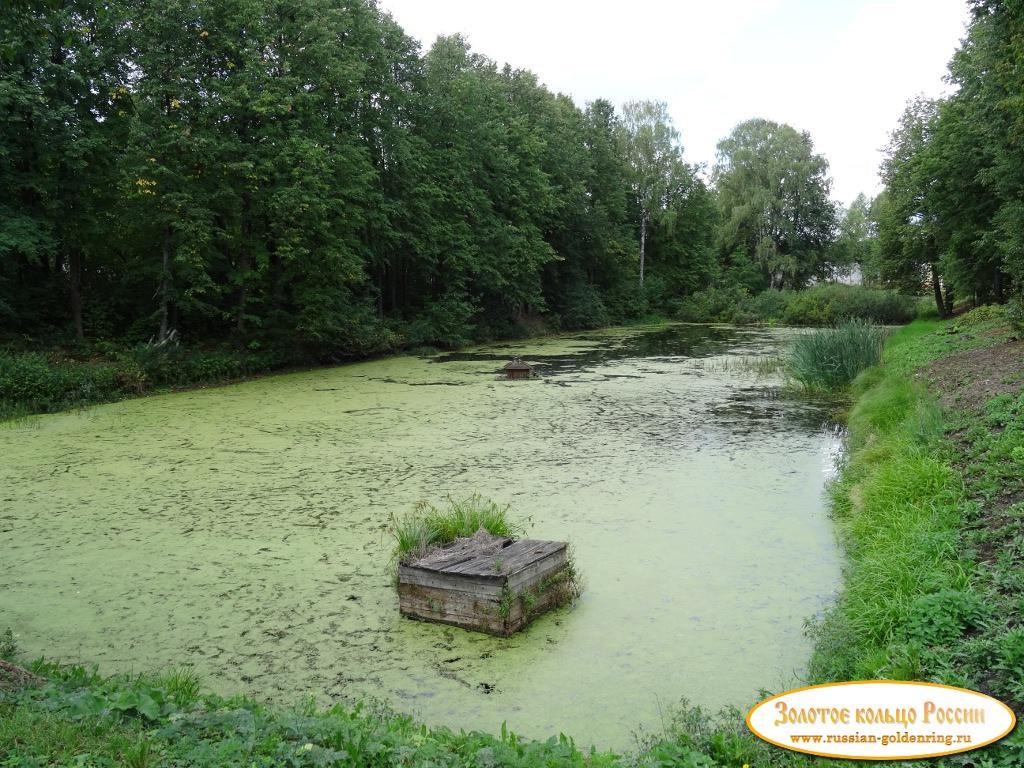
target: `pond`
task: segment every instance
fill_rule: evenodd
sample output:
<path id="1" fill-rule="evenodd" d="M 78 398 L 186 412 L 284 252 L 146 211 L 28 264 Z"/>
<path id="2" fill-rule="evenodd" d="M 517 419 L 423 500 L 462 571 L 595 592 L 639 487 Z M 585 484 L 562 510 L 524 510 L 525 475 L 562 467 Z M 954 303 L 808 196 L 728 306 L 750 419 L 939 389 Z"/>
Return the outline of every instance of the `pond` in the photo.
<path id="1" fill-rule="evenodd" d="M 794 685 L 810 653 L 803 622 L 829 605 L 839 582 L 840 561 L 822 493 L 839 445 L 827 405 L 780 396 L 778 379 L 755 373 L 749 362 L 775 353 L 793 331 L 677 325 L 607 331 L 508 344 L 433 357 L 404 356 L 112 404 L 0 428 L 0 629 L 11 625 L 26 653 L 97 665 L 103 673 L 194 667 L 209 688 L 290 704 L 312 696 L 322 703 L 374 697 L 429 724 L 496 732 L 504 721 L 515 732 L 540 739 L 563 731 L 581 743 L 626 750 L 636 729 L 657 730 L 680 698 L 711 707 L 752 704 L 759 689 Z M 586 590 L 575 606 L 547 615 L 518 636 L 502 639 L 399 618 L 387 521 L 416 503 L 474 493 L 512 504 L 514 512 L 531 520 L 530 536 L 571 541 Z M 538 363 L 539 379 L 504 382 L 495 373 L 513 354 Z"/>

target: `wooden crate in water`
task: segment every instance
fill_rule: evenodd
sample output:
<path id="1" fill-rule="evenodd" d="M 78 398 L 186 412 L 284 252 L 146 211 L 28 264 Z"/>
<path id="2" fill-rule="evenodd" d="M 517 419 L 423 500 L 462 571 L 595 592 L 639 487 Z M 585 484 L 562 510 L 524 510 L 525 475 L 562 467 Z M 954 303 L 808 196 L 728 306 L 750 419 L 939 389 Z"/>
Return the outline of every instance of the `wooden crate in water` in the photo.
<path id="1" fill-rule="evenodd" d="M 508 539 L 495 553 L 470 555 L 425 564 L 421 562 L 398 566 L 400 610 L 403 615 L 417 619 L 454 625 L 467 629 L 502 636 L 513 634 L 541 614 L 570 600 L 573 588 L 566 542 Z"/>

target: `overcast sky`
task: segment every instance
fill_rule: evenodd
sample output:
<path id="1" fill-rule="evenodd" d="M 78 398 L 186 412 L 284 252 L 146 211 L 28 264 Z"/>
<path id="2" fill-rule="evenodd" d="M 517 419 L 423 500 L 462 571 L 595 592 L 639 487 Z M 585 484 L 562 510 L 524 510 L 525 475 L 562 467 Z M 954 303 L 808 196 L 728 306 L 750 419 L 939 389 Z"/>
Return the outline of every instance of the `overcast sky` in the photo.
<path id="1" fill-rule="evenodd" d="M 464 33 L 474 50 L 499 62 L 533 71 L 550 89 L 571 95 L 579 106 L 600 97 L 619 105 L 635 98 L 667 101 L 689 162 L 713 164 L 716 144 L 739 122 L 755 116 L 788 123 L 810 133 L 817 149 L 830 160 L 835 198 L 846 205 L 860 192 L 875 194 L 880 153 L 908 98 L 918 93 L 937 95 L 946 91 L 945 67 L 964 33 L 968 15 L 965 0 L 678 0 L 674 2 L 640 0 L 611 4 L 575 0 L 379 0 L 382 8 L 427 49 L 439 34 Z"/>

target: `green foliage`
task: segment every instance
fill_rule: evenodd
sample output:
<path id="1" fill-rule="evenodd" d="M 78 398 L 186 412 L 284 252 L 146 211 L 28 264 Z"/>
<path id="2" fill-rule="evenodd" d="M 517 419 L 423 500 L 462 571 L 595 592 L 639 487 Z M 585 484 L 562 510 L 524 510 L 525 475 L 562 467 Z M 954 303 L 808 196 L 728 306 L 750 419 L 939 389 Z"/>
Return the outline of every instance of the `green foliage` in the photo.
<path id="1" fill-rule="evenodd" d="M 412 513 L 399 517 L 393 516 L 391 522 L 391 532 L 396 540 L 395 554 L 400 562 L 420 558 L 431 549 L 449 544 L 459 538 L 470 537 L 482 529 L 495 536 L 504 537 L 516 537 L 524 531 L 524 527 L 509 516 L 510 508 L 475 494 L 465 499 L 446 498 L 445 506 L 440 508 L 423 501 L 418 502 Z"/>
<path id="2" fill-rule="evenodd" d="M 348 0 L 338 7 L 316 0 L 149 4 L 72 2 L 56 5 L 5 5 L 0 32 L 0 180 L 10 193 L 0 203 L 0 317 L 5 331 L 63 341 L 73 336 L 126 346 L 175 341 L 202 354 L 139 347 L 118 357 L 117 381 L 92 402 L 154 387 L 233 379 L 263 365 L 233 351 L 288 350 L 288 359 L 305 364 L 391 352 L 406 344 L 451 348 L 484 338 L 522 336 L 539 327 L 591 328 L 665 311 L 678 297 L 707 285 L 715 272 L 713 244 L 716 214 L 711 191 L 683 157 L 663 107 L 633 104 L 622 119 L 609 102 L 598 99 L 583 109 L 545 88 L 530 72 L 500 67 L 457 36 L 441 38 L 425 53 L 374 1 Z M 639 286 L 636 242 L 645 228 L 651 291 Z M 57 407 L 52 392 L 34 404 L 20 400 L 3 407 L 9 416 Z"/>
<path id="3" fill-rule="evenodd" d="M 745 299 L 746 293 L 741 289 L 737 287 L 728 288 L 710 287 L 686 298 L 679 306 L 675 314 L 676 319 L 688 322 L 731 322 L 737 310 L 739 303 Z"/>
<path id="4" fill-rule="evenodd" d="M 864 370 L 878 363 L 881 359 L 884 331 L 868 322 L 854 319 L 830 329 L 824 329 L 800 336 L 794 343 L 788 359 L 787 368 L 788 374 L 808 390 L 836 390 L 847 386 Z"/>
<path id="5" fill-rule="evenodd" d="M 208 350 L 188 349 L 174 344 L 158 345 L 145 344 L 126 349 L 102 344 L 108 355 L 86 354 L 82 360 L 58 352 L 49 357 L 37 353 L 0 351 L 0 419 L 36 413 L 49 413 L 92 404 L 114 401 L 160 388 L 222 383 L 286 366 L 296 358 L 291 354 L 268 351 L 243 351 L 235 349 Z"/>
<path id="6" fill-rule="evenodd" d="M 564 305 L 560 317 L 560 327 L 566 330 L 589 329 L 610 325 L 610 314 L 600 293 L 592 284 L 580 282 L 570 287 L 565 296 Z"/>
<path id="7" fill-rule="evenodd" d="M 72 361 L 64 361 L 53 364 L 40 354 L 12 354 L 0 352 L 0 414 L 14 412 L 20 406 L 30 413 L 51 412 L 70 408 L 82 404 L 118 399 L 125 394 L 123 386 L 132 387 L 133 383 L 118 375 L 118 369 L 114 365 Z"/>
<path id="8" fill-rule="evenodd" d="M 926 320 L 936 320 L 941 318 L 933 297 L 920 297 L 917 302 L 916 309 L 916 318 Z"/>
<path id="9" fill-rule="evenodd" d="M 806 290 L 791 294 L 780 317 L 784 323 L 795 325 L 832 325 L 854 318 L 878 324 L 889 325 L 904 324 L 914 319 L 916 309 L 914 299 L 891 291 L 839 284 L 820 284 Z"/>
<path id="10" fill-rule="evenodd" d="M 8 627 L 0 634 L 0 659 L 8 661 L 13 660 L 17 653 L 18 649 L 17 643 L 12 629 Z"/>
<path id="11" fill-rule="evenodd" d="M 466 345 L 473 339 L 475 332 L 473 320 L 479 309 L 463 295 L 448 293 L 421 312 L 409 326 L 407 333 L 410 342 L 417 345 L 428 345 L 452 348 Z"/>
<path id="12" fill-rule="evenodd" d="M 298 767 L 348 764 L 382 768 L 393 765 L 499 765 L 526 768 L 601 768 L 618 764 L 618 757 L 609 753 L 583 753 L 564 735 L 541 741 L 524 740 L 503 728 L 499 735 L 450 731 L 444 728 L 429 729 L 381 707 L 331 708 L 319 711 L 312 705 L 273 710 L 246 699 L 204 695 L 183 709 L 168 703 L 168 694 L 152 684 L 126 678 L 99 678 L 82 670 L 47 665 L 52 682 L 40 690 L 27 692 L 14 699 L 0 699 L 0 750 L 5 766 L 66 765 L 99 766 L 130 765 L 222 766 L 226 768 L 285 765 Z"/>
<path id="13" fill-rule="evenodd" d="M 793 297 L 793 292 L 768 289 L 756 295 L 742 299 L 737 306 L 731 319 L 734 323 L 742 325 L 781 322 Z"/>
<path id="14" fill-rule="evenodd" d="M 820 283 L 800 291 L 768 289 L 751 296 L 739 287 L 711 288 L 695 293 L 680 303 L 675 314 L 678 319 L 694 322 L 733 322 L 739 324 L 755 324 L 759 323 L 816 326 L 831 326 L 855 318 L 886 325 L 907 323 L 915 317 L 916 308 L 915 299 L 888 290 L 834 283 Z"/>
<path id="15" fill-rule="evenodd" d="M 1014 331 L 1024 336 L 1024 301 L 1019 297 L 1015 297 L 1006 304 L 1006 315 L 1007 319 Z"/>
<path id="16" fill-rule="evenodd" d="M 822 155 L 814 153 L 810 136 L 789 126 L 762 119 L 753 119 L 740 124 L 718 146 L 719 160 L 713 172 L 721 214 L 720 247 L 722 253 L 737 256 L 755 267 L 760 279 L 759 288 L 803 288 L 812 277 L 824 275 L 836 225 L 836 210 L 829 197 L 828 163 Z"/>

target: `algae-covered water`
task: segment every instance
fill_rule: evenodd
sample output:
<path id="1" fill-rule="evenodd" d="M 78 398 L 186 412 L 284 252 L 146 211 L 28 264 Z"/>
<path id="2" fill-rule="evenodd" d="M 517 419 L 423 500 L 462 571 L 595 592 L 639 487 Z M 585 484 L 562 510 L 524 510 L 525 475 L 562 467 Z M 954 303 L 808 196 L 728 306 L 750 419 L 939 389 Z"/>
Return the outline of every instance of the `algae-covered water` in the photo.
<path id="1" fill-rule="evenodd" d="M 636 728 L 656 730 L 680 697 L 708 706 L 752 704 L 758 689 L 794 683 L 810 652 L 802 624 L 828 604 L 839 580 L 839 565 L 822 493 L 836 447 L 824 407 L 779 396 L 777 381 L 755 376 L 741 360 L 775 351 L 790 332 L 673 326 L 594 333 L 425 358 L 399 357 L 91 408 L 0 428 L 0 628 L 12 626 L 25 653 L 98 664 L 103 673 L 194 666 L 209 687 L 290 704 L 312 694 L 321 702 L 376 697 L 431 724 L 496 731 L 504 720 L 516 732 L 541 739 L 561 731 L 602 747 L 627 748 Z M 571 540 L 586 589 L 576 606 L 547 616 L 516 637 L 499 639 L 400 618 L 389 563 L 388 519 L 416 502 L 476 492 L 504 501 L 532 520 L 531 537 Z M 513 353 L 538 363 L 541 379 L 503 382 L 494 373 Z"/>

